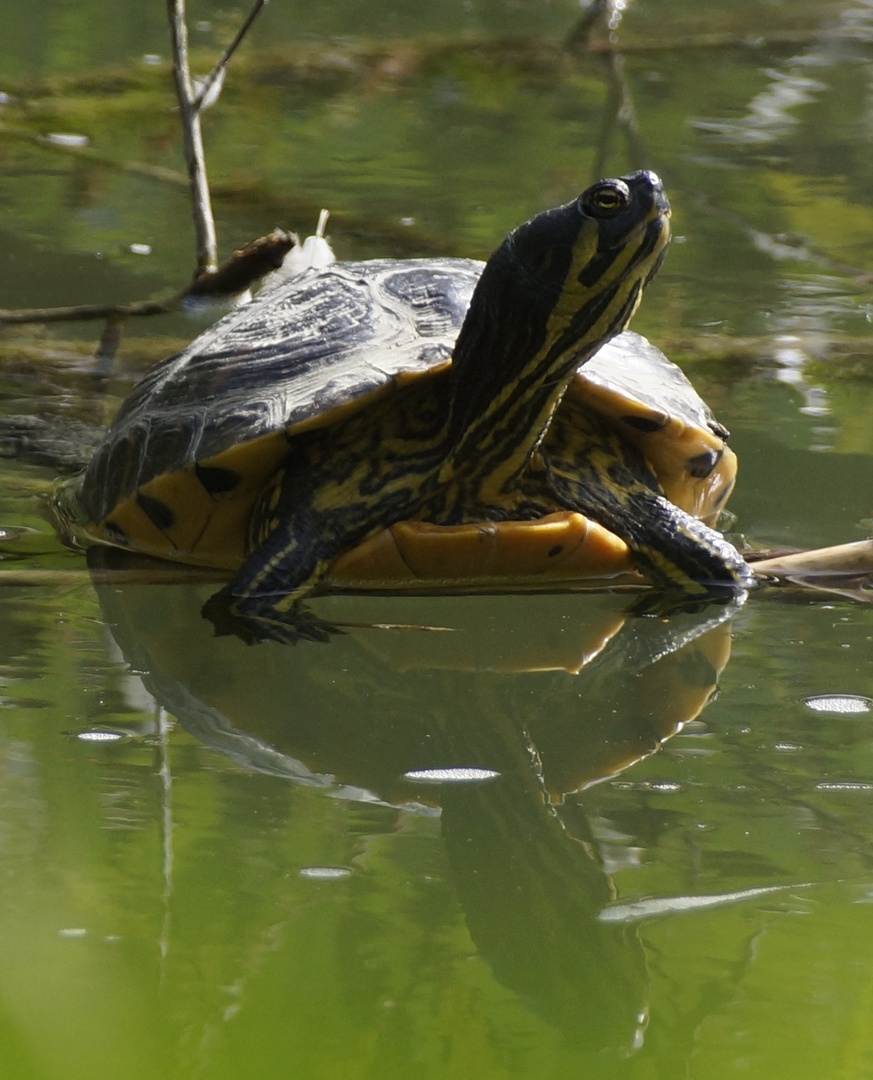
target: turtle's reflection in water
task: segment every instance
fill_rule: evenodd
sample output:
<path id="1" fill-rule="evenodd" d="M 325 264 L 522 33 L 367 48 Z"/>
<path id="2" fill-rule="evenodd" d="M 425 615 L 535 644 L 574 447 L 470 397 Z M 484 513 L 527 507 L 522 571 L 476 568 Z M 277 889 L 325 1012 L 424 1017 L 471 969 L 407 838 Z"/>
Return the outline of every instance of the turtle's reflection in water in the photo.
<path id="1" fill-rule="evenodd" d="M 475 944 L 499 980 L 531 1009 L 588 1049 L 626 1051 L 639 1042 L 648 993 L 643 951 L 634 927 L 597 920 L 613 894 L 580 800 L 566 796 L 617 773 L 658 748 L 708 703 L 729 653 L 728 608 L 661 619 L 625 617 L 626 599 L 612 594 L 405 599 L 331 597 L 321 600 L 332 621 L 360 624 L 327 647 L 244 646 L 237 638 L 214 639 L 199 613 L 206 587 L 127 586 L 100 590 L 106 617 L 126 658 L 154 697 L 191 733 L 244 766 L 326 789 L 331 795 L 438 812 L 453 882 Z M 365 628 L 372 611 L 384 613 L 388 602 L 400 622 L 442 627 L 432 631 Z"/>

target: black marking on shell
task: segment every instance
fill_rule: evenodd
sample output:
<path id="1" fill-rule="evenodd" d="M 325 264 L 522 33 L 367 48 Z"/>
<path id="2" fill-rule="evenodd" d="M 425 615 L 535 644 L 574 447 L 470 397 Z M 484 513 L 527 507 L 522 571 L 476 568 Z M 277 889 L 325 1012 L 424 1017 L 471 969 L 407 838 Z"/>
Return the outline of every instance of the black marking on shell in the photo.
<path id="1" fill-rule="evenodd" d="M 548 555 L 551 558 L 555 557 L 562 553 L 563 549 L 563 545 L 558 544 L 560 545 L 556 545 L 549 550 Z"/>
<path id="2" fill-rule="evenodd" d="M 171 528 L 175 524 L 176 518 L 171 508 L 162 501 L 138 491 L 136 497 L 137 504 L 143 512 L 159 530 L 164 531 Z"/>
<path id="3" fill-rule="evenodd" d="M 212 496 L 226 493 L 235 489 L 241 481 L 241 475 L 233 470 L 227 468 L 215 466 L 206 466 L 195 462 L 195 473 L 198 480 L 205 490 Z"/>
<path id="4" fill-rule="evenodd" d="M 628 426 L 645 434 L 650 434 L 662 430 L 666 427 L 669 421 L 669 417 L 664 413 L 660 413 L 652 417 L 627 415 L 622 417 L 622 421 Z"/>
<path id="5" fill-rule="evenodd" d="M 106 520 L 103 524 L 103 529 L 110 541 L 117 544 L 125 546 L 130 546 L 129 538 L 124 530 L 117 524 L 111 520 Z"/>
<path id="6" fill-rule="evenodd" d="M 686 463 L 686 467 L 690 476 L 697 479 L 704 479 L 710 475 L 722 457 L 723 450 L 716 451 L 711 449 L 689 459 Z"/>
<path id="7" fill-rule="evenodd" d="M 713 511 L 721 509 L 726 501 L 731 492 L 732 488 L 732 484 L 726 484 L 715 494 L 711 498 L 711 503 Z"/>

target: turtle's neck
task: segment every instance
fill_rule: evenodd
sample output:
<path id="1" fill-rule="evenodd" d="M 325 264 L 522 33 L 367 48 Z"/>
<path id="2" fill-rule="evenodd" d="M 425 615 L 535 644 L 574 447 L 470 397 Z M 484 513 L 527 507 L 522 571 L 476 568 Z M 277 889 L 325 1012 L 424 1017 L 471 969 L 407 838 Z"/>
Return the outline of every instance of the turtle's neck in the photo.
<path id="1" fill-rule="evenodd" d="M 489 494 L 506 491 L 523 472 L 547 430 L 550 420 L 577 368 L 627 324 L 665 246 L 667 231 L 665 216 L 655 212 L 619 243 L 604 244 L 596 224 L 582 217 L 576 202 L 542 214 L 511 234 L 490 259 L 480 279 L 456 345 L 448 386 L 450 399 L 447 426 L 447 455 L 439 477 L 442 483 L 463 475 L 476 476 L 486 502 Z"/>

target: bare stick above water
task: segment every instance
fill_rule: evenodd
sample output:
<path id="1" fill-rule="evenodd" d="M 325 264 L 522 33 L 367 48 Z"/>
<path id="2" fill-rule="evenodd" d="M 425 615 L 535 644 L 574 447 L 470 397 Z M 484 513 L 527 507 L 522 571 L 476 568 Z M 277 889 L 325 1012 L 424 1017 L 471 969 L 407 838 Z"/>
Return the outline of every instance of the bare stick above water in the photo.
<path id="1" fill-rule="evenodd" d="M 191 193 L 197 249 L 197 276 L 213 273 L 217 268 L 218 263 L 216 234 L 207 178 L 199 109 L 196 104 L 197 97 L 191 79 L 188 55 L 188 39 L 184 0 L 167 0 L 167 4 L 173 60 L 173 71 L 183 130 L 184 149 Z"/>
<path id="2" fill-rule="evenodd" d="M 222 302 L 242 295 L 268 272 L 277 268 L 296 240 L 293 235 L 277 230 L 246 245 L 219 267 L 216 232 L 206 169 L 200 118 L 201 111 L 216 98 L 229 61 L 257 17 L 270 0 L 257 0 L 235 36 L 201 86 L 195 91 L 190 72 L 185 0 L 167 0 L 174 77 L 181 121 L 196 240 L 196 269 L 193 283 L 180 294 L 162 300 L 110 305 L 99 304 L 40 309 L 0 310 L 0 324 L 108 319 L 97 353 L 100 362 L 111 362 L 120 341 L 124 321 L 129 317 L 161 314 L 209 301 Z M 178 182 L 182 177 L 167 170 L 155 171 L 143 166 L 141 171 Z M 33 136 L 41 145 L 45 140 Z M 20 137 L 27 133 L 12 131 Z"/>
<path id="3" fill-rule="evenodd" d="M 255 4 L 244 21 L 234 38 L 225 50 L 218 62 L 199 87 L 197 95 L 193 104 L 195 109 L 200 111 L 214 103 L 218 93 L 213 93 L 215 87 L 223 82 L 224 75 L 229 61 L 253 23 L 264 7 L 268 4 L 270 0 L 255 0 Z"/>

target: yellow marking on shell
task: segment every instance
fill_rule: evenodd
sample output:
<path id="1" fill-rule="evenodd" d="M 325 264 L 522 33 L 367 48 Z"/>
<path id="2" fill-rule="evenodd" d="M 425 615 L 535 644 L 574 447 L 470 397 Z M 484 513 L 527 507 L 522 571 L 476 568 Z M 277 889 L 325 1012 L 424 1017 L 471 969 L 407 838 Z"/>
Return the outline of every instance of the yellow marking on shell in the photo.
<path id="1" fill-rule="evenodd" d="M 392 382 L 398 388 L 403 388 L 424 378 L 431 378 L 449 370 L 452 363 L 451 357 L 447 357 L 444 361 L 429 368 L 426 372 L 418 371 L 402 371 L 393 376 Z"/>
<path id="2" fill-rule="evenodd" d="M 625 422 L 625 417 L 652 418 L 655 412 L 651 405 L 638 400 L 628 393 L 618 395 L 614 389 L 588 378 L 583 370 L 575 375 L 568 388 L 563 407 L 569 412 L 575 408 L 590 409 L 609 419 L 619 432 L 622 439 L 635 447 L 645 458 L 656 475 L 666 497 L 680 508 L 710 524 L 717 518 L 735 484 L 737 469 L 737 456 L 714 431 L 699 425 L 689 423 L 677 416 L 668 416 L 664 425 L 655 431 L 647 432 Z M 689 461 L 711 452 L 719 459 L 707 477 L 695 477 L 689 470 Z"/>
<path id="3" fill-rule="evenodd" d="M 631 555 L 625 543 L 597 523 L 574 512 L 558 512 L 537 520 L 445 526 L 422 522 L 399 522 L 337 559 L 330 568 L 329 583 L 342 588 L 411 588 L 431 584 L 477 587 L 500 586 L 544 586 L 566 581 L 618 575 L 632 571 Z"/>
<path id="4" fill-rule="evenodd" d="M 89 534 L 105 543 L 118 545 L 110 526 L 116 526 L 123 531 L 132 546 L 143 553 L 192 564 L 231 570 L 237 570 L 245 560 L 246 535 L 253 507 L 264 485 L 289 453 L 284 431 L 280 431 L 236 446 L 224 453 L 200 462 L 202 466 L 229 469 L 241 475 L 240 483 L 231 491 L 211 495 L 198 480 L 194 463 L 159 476 L 141 487 L 112 510 L 105 523 L 92 523 L 86 528 Z M 170 510 L 175 520 L 169 528 L 159 529 L 136 501 L 139 493 L 158 500 Z"/>

